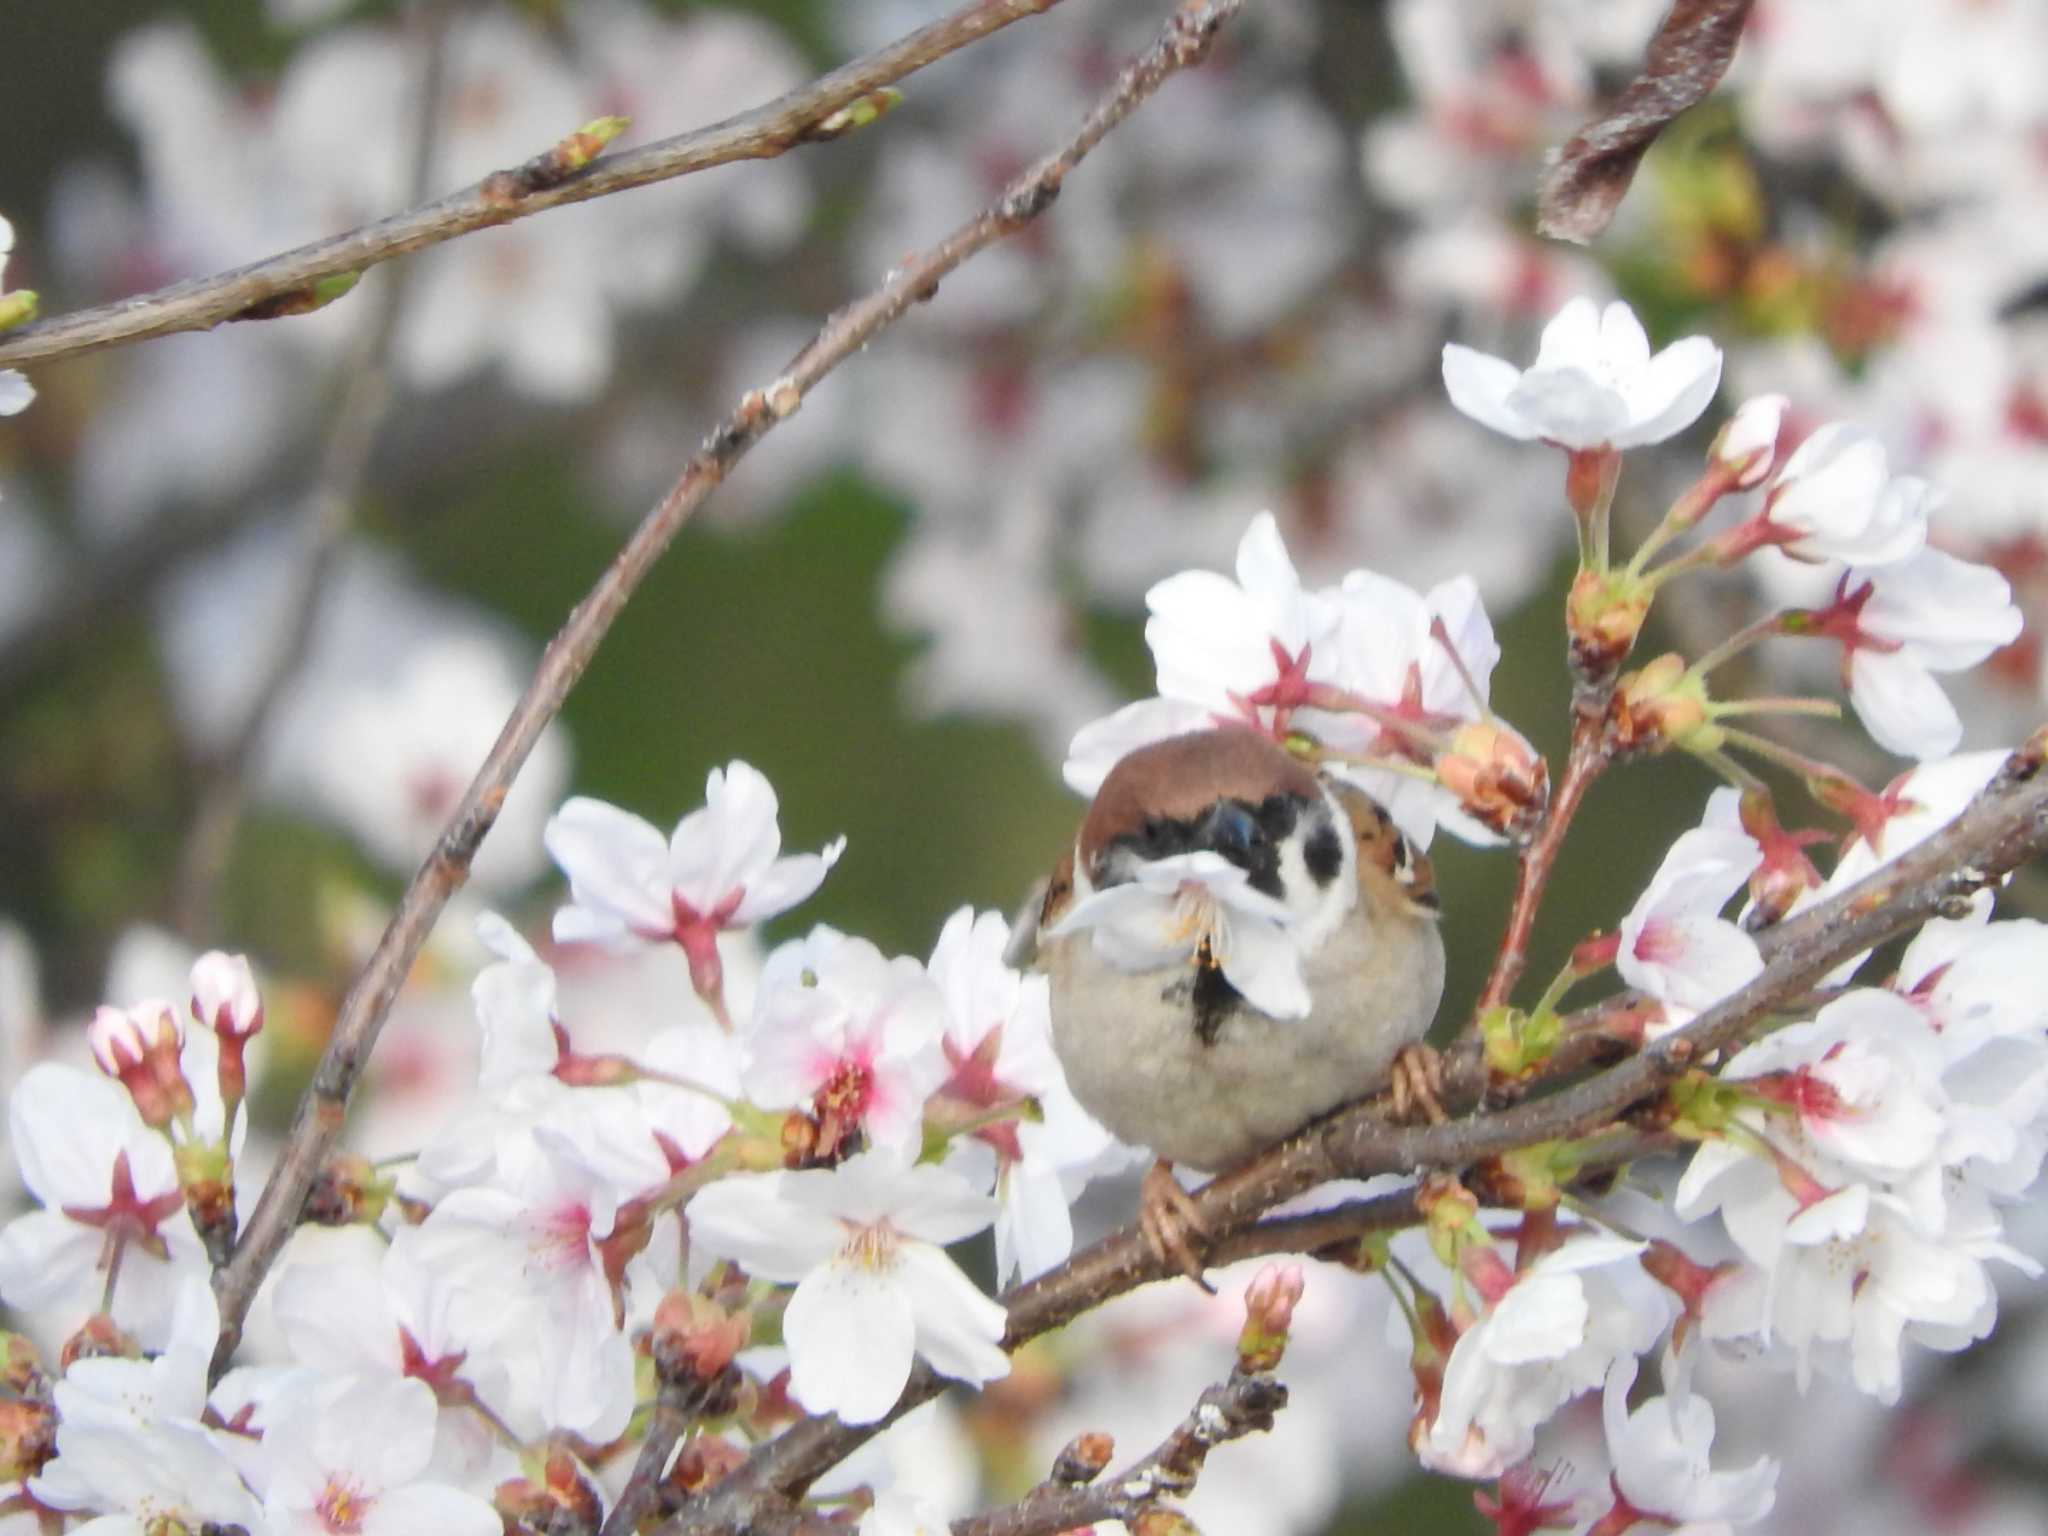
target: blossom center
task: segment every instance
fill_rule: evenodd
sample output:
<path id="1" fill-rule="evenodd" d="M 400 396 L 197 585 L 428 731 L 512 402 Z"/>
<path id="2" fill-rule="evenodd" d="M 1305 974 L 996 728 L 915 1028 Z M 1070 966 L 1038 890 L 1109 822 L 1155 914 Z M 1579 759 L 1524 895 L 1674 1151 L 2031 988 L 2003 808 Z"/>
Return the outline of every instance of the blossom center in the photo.
<path id="1" fill-rule="evenodd" d="M 841 1257 L 856 1267 L 872 1272 L 878 1272 L 892 1268 L 900 1237 L 892 1224 L 884 1218 L 868 1223 L 847 1222 L 848 1238 L 841 1250 Z"/>
<path id="2" fill-rule="evenodd" d="M 329 1478 L 314 1507 L 324 1529 L 340 1536 L 353 1536 L 361 1531 L 375 1500 L 365 1495 L 354 1481 L 337 1475 Z"/>

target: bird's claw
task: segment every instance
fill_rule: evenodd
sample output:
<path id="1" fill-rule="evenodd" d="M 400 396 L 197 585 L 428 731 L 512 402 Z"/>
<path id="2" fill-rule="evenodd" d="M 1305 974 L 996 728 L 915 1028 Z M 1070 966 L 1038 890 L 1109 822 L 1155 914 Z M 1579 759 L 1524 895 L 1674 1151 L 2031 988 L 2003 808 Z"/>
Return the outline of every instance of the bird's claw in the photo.
<path id="1" fill-rule="evenodd" d="M 1151 1251 L 1161 1264 L 1185 1274 L 1206 1292 L 1214 1295 L 1214 1288 L 1204 1279 L 1201 1252 L 1213 1234 L 1192 1197 L 1175 1179 L 1169 1163 L 1159 1159 L 1143 1178 L 1138 1223 Z"/>
<path id="2" fill-rule="evenodd" d="M 1398 1122 L 1440 1124 L 1449 1118 L 1443 1108 L 1444 1074 L 1442 1055 L 1432 1047 L 1419 1042 L 1403 1046 L 1392 1062 L 1390 1085 L 1390 1108 L 1392 1118 Z"/>

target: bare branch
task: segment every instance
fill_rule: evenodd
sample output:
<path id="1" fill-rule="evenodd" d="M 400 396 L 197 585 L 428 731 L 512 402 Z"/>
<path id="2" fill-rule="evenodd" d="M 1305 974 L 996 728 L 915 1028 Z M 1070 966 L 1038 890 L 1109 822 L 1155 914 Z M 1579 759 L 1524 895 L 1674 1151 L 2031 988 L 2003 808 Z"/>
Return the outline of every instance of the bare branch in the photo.
<path id="1" fill-rule="evenodd" d="M 1024 228 L 1053 204 L 1067 176 L 1097 143 L 1170 76 L 1204 58 L 1216 31 L 1243 0 L 1184 0 L 1158 41 L 1131 64 L 1060 149 L 1017 176 L 993 203 L 935 245 L 903 261 L 880 288 L 834 313 L 778 379 L 750 392 L 712 433 L 551 641 L 523 695 L 345 1000 L 277 1163 L 231 1259 L 214 1277 L 223 1325 L 214 1370 L 224 1370 L 257 1287 L 297 1223 L 308 1190 L 340 1134 L 352 1094 L 401 983 L 444 905 L 463 880 L 518 771 L 636 588 L 685 523 L 755 442 L 793 413 L 820 380 L 913 306 L 934 296 L 942 279 L 975 253 Z"/>
<path id="2" fill-rule="evenodd" d="M 1167 1497 L 1183 1497 L 1193 1489 L 1209 1453 L 1217 1446 L 1272 1427 L 1274 1415 L 1287 1404 L 1287 1389 L 1270 1374 L 1234 1370 L 1227 1380 L 1206 1388 L 1194 1409 L 1159 1447 L 1128 1469 L 1083 1483 L 1050 1478 L 1012 1506 L 953 1522 L 953 1536 L 1051 1536 L 1112 1519 L 1132 1524 Z"/>
<path id="3" fill-rule="evenodd" d="M 1605 722 L 1612 685 L 1580 693 L 1574 697 L 1572 733 L 1566 767 L 1535 836 L 1519 855 L 1516 887 L 1494 964 L 1466 1030 L 1476 1036 L 1483 1014 L 1507 1001 L 1526 964 L 1527 952 L 1535 921 L 1556 858 L 1588 790 L 1614 760 L 1614 750 Z"/>
<path id="4" fill-rule="evenodd" d="M 1543 235 L 1584 244 L 1604 231 L 1650 145 L 1671 121 L 1707 96 L 1726 72 L 1753 0 L 1676 0 L 1648 47 L 1645 66 L 1607 113 L 1584 127 L 1561 148 L 1539 186 L 1537 229 Z"/>
<path id="5" fill-rule="evenodd" d="M 1026 17 L 1045 12 L 1060 0 L 974 0 L 934 23 L 758 108 L 713 125 L 602 158 L 559 180 L 520 175 L 520 168 L 495 173 L 474 185 L 352 231 L 314 242 L 235 270 L 20 327 L 0 339 L 0 367 L 15 367 L 178 332 L 209 329 L 286 296 L 303 294 L 320 281 L 362 272 L 389 259 L 555 207 L 589 200 L 741 160 L 773 158 L 812 140 L 834 136 L 824 126 L 833 114 L 928 65 Z"/>

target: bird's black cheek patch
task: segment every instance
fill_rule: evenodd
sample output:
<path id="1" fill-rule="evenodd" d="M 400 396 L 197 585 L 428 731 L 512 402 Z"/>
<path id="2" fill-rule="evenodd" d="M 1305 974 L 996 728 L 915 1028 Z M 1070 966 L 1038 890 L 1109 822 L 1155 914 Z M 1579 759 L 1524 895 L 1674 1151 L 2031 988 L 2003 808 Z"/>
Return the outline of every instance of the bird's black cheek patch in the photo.
<path id="1" fill-rule="evenodd" d="M 1335 828 L 1326 824 L 1311 835 L 1303 850 L 1306 868 L 1319 887 L 1327 887 L 1334 881 L 1342 867 L 1342 846 Z"/>

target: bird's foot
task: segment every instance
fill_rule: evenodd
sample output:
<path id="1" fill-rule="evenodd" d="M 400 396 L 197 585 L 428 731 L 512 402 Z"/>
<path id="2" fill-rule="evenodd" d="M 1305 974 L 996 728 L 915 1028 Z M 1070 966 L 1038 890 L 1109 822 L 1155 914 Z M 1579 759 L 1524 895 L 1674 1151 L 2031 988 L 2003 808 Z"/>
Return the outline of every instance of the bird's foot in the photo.
<path id="1" fill-rule="evenodd" d="M 1392 1062 L 1390 1085 L 1390 1106 L 1392 1118 L 1398 1122 L 1440 1124 L 1448 1119 L 1442 1103 L 1444 1088 L 1444 1068 L 1441 1054 L 1430 1046 L 1418 1042 L 1402 1047 Z"/>
<path id="2" fill-rule="evenodd" d="M 1145 1175 L 1141 1186 L 1139 1226 L 1154 1256 L 1163 1264 L 1188 1276 L 1204 1291 L 1215 1293 L 1203 1275 L 1200 1252 L 1212 1235 L 1206 1221 L 1188 1192 L 1176 1181 L 1169 1163 L 1161 1158 Z"/>

